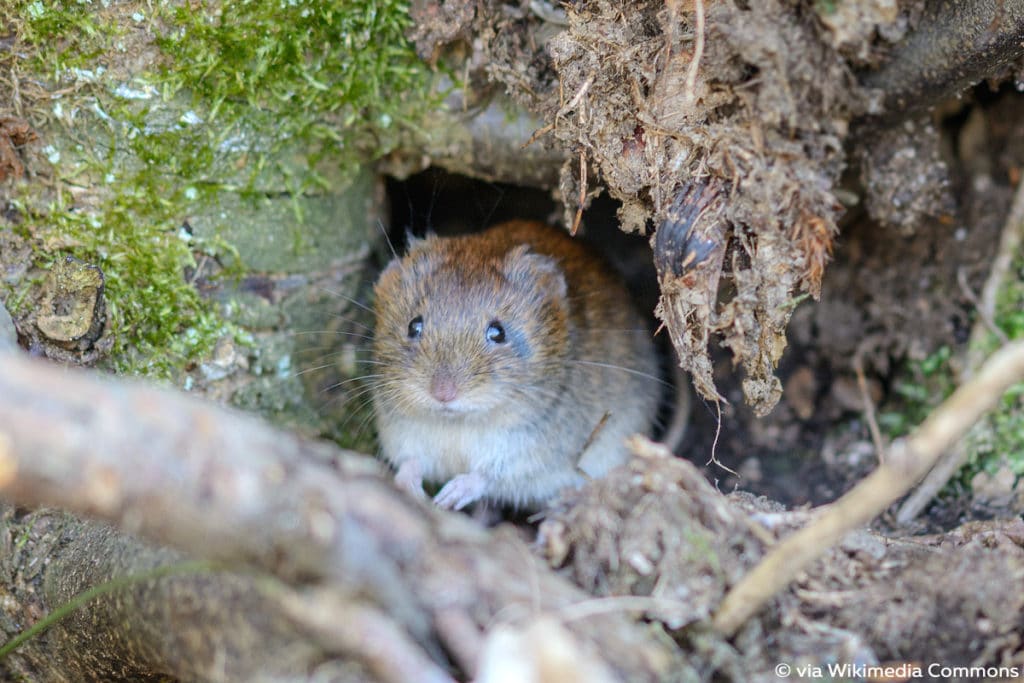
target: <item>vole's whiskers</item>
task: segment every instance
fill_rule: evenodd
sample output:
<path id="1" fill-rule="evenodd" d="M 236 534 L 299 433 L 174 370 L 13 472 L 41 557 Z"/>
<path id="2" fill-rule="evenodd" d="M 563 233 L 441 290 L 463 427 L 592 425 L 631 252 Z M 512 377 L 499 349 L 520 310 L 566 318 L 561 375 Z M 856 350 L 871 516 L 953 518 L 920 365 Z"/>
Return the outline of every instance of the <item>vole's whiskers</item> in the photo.
<path id="1" fill-rule="evenodd" d="M 371 334 L 363 334 L 356 332 L 352 332 L 336 330 L 304 330 L 289 332 L 289 336 L 297 337 L 301 336 L 322 335 L 331 337 L 338 336 L 343 336 L 372 341 L 375 337 Z"/>
<path id="2" fill-rule="evenodd" d="M 391 253 L 393 258 L 398 259 L 399 256 L 382 221 L 379 218 L 376 222 L 377 227 L 384 239 Z"/>
<path id="3" fill-rule="evenodd" d="M 304 368 L 293 373 L 293 376 L 300 377 L 310 373 L 330 368 L 335 367 L 335 363 L 331 362 L 328 362 Z"/>
<path id="4" fill-rule="evenodd" d="M 363 329 L 372 335 L 375 333 L 374 328 L 370 325 L 353 318 L 344 316 L 339 313 L 330 314 L 330 317 L 340 321 Z"/>
<path id="5" fill-rule="evenodd" d="M 567 361 L 574 364 L 590 366 L 621 371 L 657 382 L 665 386 L 671 387 L 672 385 L 657 376 L 630 368 L 618 365 L 593 361 L 580 360 L 576 359 Z"/>
<path id="6" fill-rule="evenodd" d="M 362 309 L 371 314 L 374 314 L 374 310 L 361 302 L 338 291 L 330 289 L 321 285 L 319 289 L 333 296 L 349 302 L 350 303 Z"/>
<path id="7" fill-rule="evenodd" d="M 351 383 L 357 382 L 361 382 L 385 376 L 382 374 L 368 374 L 334 383 L 322 389 L 320 393 L 326 393 L 340 388 Z"/>
<path id="8" fill-rule="evenodd" d="M 588 328 L 594 331 L 612 333 L 633 334 L 641 334 L 653 336 L 653 331 L 646 328 L 601 328 Z"/>
<path id="9" fill-rule="evenodd" d="M 365 429 L 369 426 L 374 417 L 373 411 L 364 411 L 367 413 L 360 422 L 355 429 L 356 434 L 362 434 Z"/>

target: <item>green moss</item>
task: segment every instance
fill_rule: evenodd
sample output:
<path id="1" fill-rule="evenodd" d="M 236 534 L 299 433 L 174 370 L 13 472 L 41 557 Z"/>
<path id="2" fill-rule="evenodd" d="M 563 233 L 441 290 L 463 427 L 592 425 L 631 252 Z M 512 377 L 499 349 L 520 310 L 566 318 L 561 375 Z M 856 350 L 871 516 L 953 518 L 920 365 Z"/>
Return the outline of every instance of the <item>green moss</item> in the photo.
<path id="1" fill-rule="evenodd" d="M 45 137 L 59 179 L 50 195 L 21 196 L 16 202 L 28 219 L 24 229 L 42 245 L 38 263 L 45 266 L 59 250 L 100 266 L 106 277 L 106 297 L 115 337 L 114 358 L 118 371 L 168 377 L 205 355 L 220 336 L 239 332 L 220 318 L 213 303 L 202 298 L 185 276 L 203 254 L 238 269 L 237 252 L 218 238 L 217 224 L 200 236 L 183 233 L 183 220 L 224 204 L 228 195 L 254 200 L 271 195 L 337 191 L 367 162 L 385 153 L 416 128 L 412 121 L 439 102 L 430 92 L 431 71 L 417 59 L 403 32 L 408 25 L 407 3 L 399 0 L 337 0 L 325 2 L 266 0 L 214 3 L 113 3 L 108 0 L 18 0 L 0 9 L 0 24 L 15 31 L 19 63 L 0 61 L 0 66 L 51 78 L 62 97 L 23 102 L 23 107 L 65 134 Z M 294 250 L 312 249 L 301 228 L 305 216 L 297 201 L 289 234 Z M 137 63 L 156 46 L 159 51 L 149 73 L 138 73 Z M 87 197 L 68 195 L 71 186 L 88 189 Z"/>
<path id="2" fill-rule="evenodd" d="M 1024 475 L 1024 381 L 1013 386 L 1003 395 L 996 409 L 983 420 L 981 424 L 972 431 L 969 441 L 971 460 L 966 475 L 971 476 L 979 470 L 994 473 L 1005 465 L 1017 476 Z M 1019 254 L 1012 269 L 1014 274 L 998 295 L 994 323 L 1011 340 L 1024 339 L 1024 254 Z M 993 352 L 1002 342 L 996 335 L 990 333 L 984 342 L 986 354 Z"/>
<path id="3" fill-rule="evenodd" d="M 837 10 L 838 3 L 837 0 L 816 0 L 814 4 L 814 9 L 818 14 L 827 15 L 834 14 Z"/>
<path id="4" fill-rule="evenodd" d="M 996 407 L 973 428 L 967 438 L 968 463 L 960 474 L 960 482 L 966 486 L 977 472 L 984 471 L 993 474 L 1004 466 L 1018 476 L 1024 475 L 1024 383 L 1018 383 L 1002 396 Z M 951 364 L 952 354 L 948 348 L 943 348 L 919 363 L 910 363 L 904 374 L 908 377 L 894 384 L 894 393 L 898 396 L 893 409 L 880 415 L 879 422 L 891 437 L 903 436 L 923 421 L 934 408 L 955 389 L 955 374 Z M 999 293 L 994 322 L 1010 340 L 1024 339 L 1024 256 L 1013 265 L 1015 274 Z M 982 343 L 985 357 L 998 349 L 1002 342 L 995 334 L 989 333 Z"/>
<path id="5" fill-rule="evenodd" d="M 879 414 L 878 419 L 879 425 L 890 438 L 898 438 L 907 434 L 927 417 L 931 411 L 950 395 L 955 388 L 955 380 L 953 370 L 950 364 L 952 353 L 950 347 L 942 347 L 922 360 L 908 363 L 902 378 L 895 382 L 893 387 L 894 399 L 889 409 Z"/>
<path id="6" fill-rule="evenodd" d="M 35 48 L 29 58 L 35 69 L 56 79 L 64 69 L 84 67 L 103 55 L 126 31 L 113 17 L 100 11 L 110 4 L 109 0 L 14 0 L 7 10 L 0 9 L 0 26 L 15 27 L 19 43 Z"/>
<path id="7" fill-rule="evenodd" d="M 164 18 L 173 27 L 157 42 L 168 57 L 159 79 L 171 90 L 187 90 L 212 123 L 237 127 L 252 149 L 264 150 L 272 155 L 301 145 L 309 162 L 308 168 L 291 176 L 298 190 L 321 187 L 328 182 L 317 169 L 327 160 L 350 176 L 362 162 L 389 152 L 422 115 L 439 104 L 437 96 L 430 96 L 431 75 L 403 36 L 409 22 L 405 0 L 338 0 L 323 2 L 249 0 L 223 4 L 223 12 L 196 12 L 187 6 L 166 11 Z"/>
<path id="8" fill-rule="evenodd" d="M 226 245 L 189 238 L 171 218 L 159 220 L 153 207 L 140 205 L 119 194 L 94 212 L 67 211 L 57 203 L 44 212 L 26 211 L 26 224 L 35 233 L 51 232 L 59 236 L 62 254 L 71 254 L 87 262 L 99 265 L 105 276 L 105 296 L 114 342 L 112 357 L 118 372 L 167 378 L 172 376 L 189 362 L 208 354 L 216 340 L 226 334 L 238 335 L 238 331 L 223 322 L 210 305 L 184 277 L 186 268 L 195 265 L 194 253 L 223 253 L 229 251 Z M 43 251 L 39 265 L 45 268 L 53 256 Z M 19 307 L 29 303 L 23 299 Z"/>

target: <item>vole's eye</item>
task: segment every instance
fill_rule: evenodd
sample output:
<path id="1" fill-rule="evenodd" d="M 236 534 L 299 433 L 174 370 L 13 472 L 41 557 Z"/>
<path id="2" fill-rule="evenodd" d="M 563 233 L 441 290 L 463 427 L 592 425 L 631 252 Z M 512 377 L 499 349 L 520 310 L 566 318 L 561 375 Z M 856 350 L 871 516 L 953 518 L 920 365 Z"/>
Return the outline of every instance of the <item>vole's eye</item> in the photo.
<path id="1" fill-rule="evenodd" d="M 408 326 L 408 339 L 417 339 L 421 336 L 423 327 L 423 317 L 420 314 L 411 320 Z"/>
<path id="2" fill-rule="evenodd" d="M 501 344 L 506 342 L 506 335 L 505 330 L 501 323 L 495 320 L 489 323 L 485 333 L 487 340 L 491 342 Z"/>

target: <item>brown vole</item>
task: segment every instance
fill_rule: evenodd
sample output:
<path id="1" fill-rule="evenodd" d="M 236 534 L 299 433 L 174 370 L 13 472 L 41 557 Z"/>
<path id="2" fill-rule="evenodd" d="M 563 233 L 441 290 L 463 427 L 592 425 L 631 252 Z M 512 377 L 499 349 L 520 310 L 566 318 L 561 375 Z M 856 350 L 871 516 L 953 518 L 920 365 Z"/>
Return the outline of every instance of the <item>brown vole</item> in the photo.
<path id="1" fill-rule="evenodd" d="M 397 468 L 396 482 L 422 496 L 422 481 L 445 482 L 434 501 L 442 507 L 459 509 L 479 499 L 528 509 L 542 506 L 562 488 L 603 474 L 628 459 L 623 440 L 632 433 L 649 433 L 662 394 L 656 350 L 644 319 L 635 309 L 626 290 L 600 259 L 563 232 L 536 222 L 517 221 L 500 224 L 478 234 L 450 238 L 432 237 L 413 241 L 406 255 L 391 262 L 376 283 L 374 360 L 378 376 L 372 392 L 383 457 Z"/>

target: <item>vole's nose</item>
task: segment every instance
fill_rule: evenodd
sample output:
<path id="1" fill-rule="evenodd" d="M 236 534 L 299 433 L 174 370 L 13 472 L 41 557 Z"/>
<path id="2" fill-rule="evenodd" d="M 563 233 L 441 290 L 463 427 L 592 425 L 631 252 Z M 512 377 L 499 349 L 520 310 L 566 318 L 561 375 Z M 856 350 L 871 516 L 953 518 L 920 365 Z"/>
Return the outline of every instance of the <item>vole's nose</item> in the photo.
<path id="1" fill-rule="evenodd" d="M 429 390 L 432 397 L 441 403 L 449 403 L 455 400 L 458 396 L 458 387 L 454 377 L 450 371 L 446 369 L 438 369 L 432 377 Z"/>

